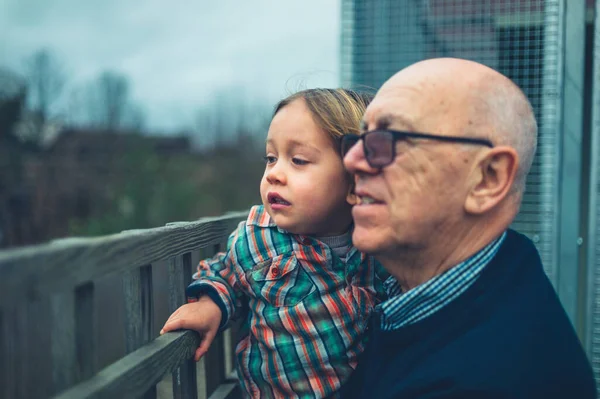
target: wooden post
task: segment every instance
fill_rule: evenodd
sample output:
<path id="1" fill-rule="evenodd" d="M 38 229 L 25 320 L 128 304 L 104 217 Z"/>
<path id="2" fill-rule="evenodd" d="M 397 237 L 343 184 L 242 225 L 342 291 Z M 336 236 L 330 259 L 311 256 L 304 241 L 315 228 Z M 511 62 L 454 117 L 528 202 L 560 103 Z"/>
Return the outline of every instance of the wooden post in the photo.
<path id="1" fill-rule="evenodd" d="M 96 370 L 95 330 L 94 325 L 95 314 L 94 305 L 94 284 L 90 282 L 77 287 L 74 292 L 68 292 L 55 295 L 50 299 L 52 316 L 51 329 L 51 346 L 53 381 L 53 392 L 57 393 L 66 389 L 84 379 L 90 378 Z"/>
<path id="2" fill-rule="evenodd" d="M 240 337 L 240 327 L 244 320 L 236 320 L 230 324 L 228 331 L 229 333 L 227 345 L 229 346 L 229 369 L 227 370 L 227 374 L 228 378 L 232 375 L 236 375 L 236 363 L 237 359 L 236 354 L 236 347 Z"/>
<path id="3" fill-rule="evenodd" d="M 191 281 L 191 253 L 184 253 L 184 255 L 169 259 L 169 282 L 170 304 L 170 311 L 173 312 L 182 305 L 186 303 L 185 289 Z M 196 383 L 196 364 L 193 358 L 183 361 L 179 368 L 175 370 L 172 377 L 173 385 L 173 393 L 174 399 L 196 399 L 198 395 Z"/>
<path id="4" fill-rule="evenodd" d="M 25 306 L 19 306 L 18 308 L 0 312 L 0 397 L 5 398 L 24 398 L 28 396 L 27 383 L 27 375 L 23 373 L 28 359 L 24 359 L 23 352 L 30 343 L 23 341 L 26 340 L 27 315 L 22 313 L 25 311 Z"/>
<path id="5" fill-rule="evenodd" d="M 51 327 L 51 344 L 53 387 L 53 392 L 57 393 L 75 384 L 79 378 L 76 348 L 75 303 L 75 295 L 73 291 L 53 295 L 50 301 L 51 305 L 52 320 Z"/>
<path id="6" fill-rule="evenodd" d="M 152 265 L 145 265 L 136 270 L 126 272 L 123 277 L 123 286 L 125 303 L 126 347 L 127 353 L 131 353 L 147 343 L 153 338 L 153 321 L 154 317 L 153 300 Z M 143 396 L 144 399 L 153 399 L 157 397 L 156 386 L 152 386 Z"/>
<path id="7" fill-rule="evenodd" d="M 96 328 L 95 328 L 94 283 L 87 283 L 76 288 L 75 293 L 75 312 L 76 344 L 79 373 L 79 377 L 84 380 L 90 378 L 96 372 L 97 364 L 97 357 L 95 337 Z"/>
<path id="8" fill-rule="evenodd" d="M 11 369 L 12 360 L 11 357 L 11 346 L 9 341 L 10 335 L 7 324 L 7 311 L 0 311 L 0 397 L 10 397 L 15 396 L 12 392 L 11 385 L 14 378 L 11 379 L 9 373 Z"/>
<path id="9" fill-rule="evenodd" d="M 221 383 L 225 381 L 226 377 L 225 372 L 225 363 L 224 365 L 225 358 L 223 334 L 218 334 L 213 341 L 211 346 L 205 357 L 207 396 L 211 396 Z"/>

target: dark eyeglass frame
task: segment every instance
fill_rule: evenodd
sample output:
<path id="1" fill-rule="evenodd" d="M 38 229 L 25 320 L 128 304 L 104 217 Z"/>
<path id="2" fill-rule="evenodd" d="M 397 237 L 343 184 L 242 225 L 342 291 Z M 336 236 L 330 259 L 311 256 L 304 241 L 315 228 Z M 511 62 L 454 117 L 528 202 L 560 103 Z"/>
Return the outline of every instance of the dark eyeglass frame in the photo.
<path id="1" fill-rule="evenodd" d="M 408 138 L 436 140 L 444 142 L 477 145 L 481 145 L 493 148 L 494 146 L 492 142 L 486 139 L 457 136 L 446 136 L 434 134 L 404 131 L 400 131 L 387 129 L 376 129 L 378 130 L 369 131 L 359 135 L 355 134 L 347 134 L 341 137 L 341 154 L 343 158 L 359 141 L 363 140 L 363 148 L 365 155 L 367 161 L 371 167 L 380 169 L 389 165 L 393 162 L 396 156 L 396 141 Z M 387 134 L 391 135 L 390 146 L 391 144 L 391 156 L 389 161 L 382 163 L 372 163 L 372 153 L 366 143 L 366 139 L 369 135 L 376 134 Z"/>

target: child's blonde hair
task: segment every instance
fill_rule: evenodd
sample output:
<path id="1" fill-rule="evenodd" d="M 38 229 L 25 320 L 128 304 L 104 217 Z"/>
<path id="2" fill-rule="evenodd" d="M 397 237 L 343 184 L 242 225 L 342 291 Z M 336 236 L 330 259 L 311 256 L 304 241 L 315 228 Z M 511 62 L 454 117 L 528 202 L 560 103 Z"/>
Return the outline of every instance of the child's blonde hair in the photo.
<path id="1" fill-rule="evenodd" d="M 339 143 L 340 138 L 344 135 L 349 133 L 356 134 L 360 134 L 360 123 L 367 106 L 373 98 L 372 94 L 339 88 L 334 89 L 322 88 L 314 88 L 300 91 L 287 97 L 279 102 L 276 106 L 273 115 L 277 114 L 281 109 L 297 99 L 302 98 L 305 102 L 313 117 L 318 126 L 332 138 L 335 144 Z"/>

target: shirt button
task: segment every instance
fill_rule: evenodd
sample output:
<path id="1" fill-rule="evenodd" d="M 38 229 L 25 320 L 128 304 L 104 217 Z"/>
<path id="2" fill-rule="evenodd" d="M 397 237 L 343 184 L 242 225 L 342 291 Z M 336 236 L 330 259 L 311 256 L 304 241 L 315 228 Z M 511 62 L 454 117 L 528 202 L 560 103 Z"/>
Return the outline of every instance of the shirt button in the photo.
<path id="1" fill-rule="evenodd" d="M 272 276 L 276 277 L 277 276 L 279 275 L 279 268 L 276 266 L 271 268 L 271 272 Z"/>

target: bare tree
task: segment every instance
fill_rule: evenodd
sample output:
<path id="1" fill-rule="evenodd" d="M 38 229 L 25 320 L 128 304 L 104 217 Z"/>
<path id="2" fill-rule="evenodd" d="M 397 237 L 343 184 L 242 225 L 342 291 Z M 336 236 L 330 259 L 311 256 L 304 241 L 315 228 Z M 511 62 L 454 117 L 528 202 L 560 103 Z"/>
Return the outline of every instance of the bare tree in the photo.
<path id="1" fill-rule="evenodd" d="M 261 141 L 266 135 L 270 118 L 270 110 L 266 102 L 248 95 L 243 88 L 234 86 L 222 88 L 212 94 L 210 103 L 199 110 L 196 114 L 196 126 L 197 136 L 196 143 L 202 147 L 212 148 L 230 142 L 238 142 L 243 139 L 248 138 Z"/>
<path id="2" fill-rule="evenodd" d="M 129 84 L 127 78 L 119 73 L 107 71 L 101 74 L 97 82 L 98 86 L 99 104 L 99 112 L 101 119 L 101 123 L 109 130 L 115 130 L 121 127 L 127 110 L 129 91 Z"/>
<path id="3" fill-rule="evenodd" d="M 89 119 L 92 125 L 95 125 L 104 129 L 113 131 L 125 128 L 136 130 L 141 130 L 145 124 L 145 115 L 142 108 L 138 105 L 133 103 L 130 98 L 130 86 L 128 78 L 124 75 L 120 73 L 112 71 L 105 71 L 99 75 L 97 79 L 88 87 L 87 104 Z"/>
<path id="4" fill-rule="evenodd" d="M 26 86 L 24 81 L 16 74 L 11 71 L 0 68 L 0 247 L 22 244 L 30 237 L 31 229 L 31 219 L 27 199 L 23 175 L 24 171 L 24 155 L 27 148 L 15 134 L 15 128 L 21 119 L 26 97 Z"/>
<path id="5" fill-rule="evenodd" d="M 23 108 L 23 104 L 26 97 L 26 88 L 24 83 L 18 75 L 8 70 L 0 68 L 0 138 L 4 138 L 13 132 L 13 128 L 20 119 Z"/>
<path id="6" fill-rule="evenodd" d="M 142 131 L 146 126 L 146 116 L 144 110 L 138 105 L 130 103 L 128 105 L 123 123 L 124 126 L 131 129 L 135 131 Z"/>
<path id="7" fill-rule="evenodd" d="M 48 49 L 41 49 L 26 60 L 26 74 L 28 82 L 28 96 L 32 108 L 36 113 L 39 120 L 39 124 L 42 125 L 49 119 L 52 106 L 60 96 L 64 87 L 66 81 L 62 67 L 55 56 Z"/>

